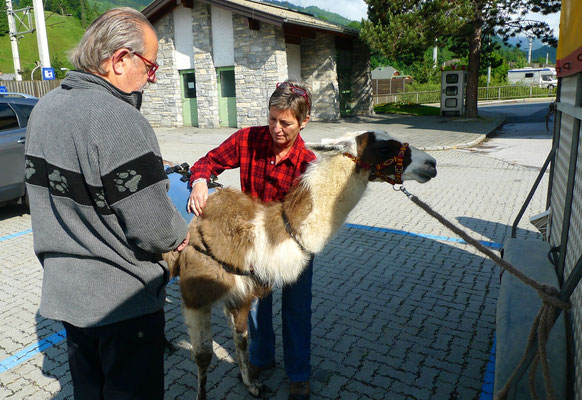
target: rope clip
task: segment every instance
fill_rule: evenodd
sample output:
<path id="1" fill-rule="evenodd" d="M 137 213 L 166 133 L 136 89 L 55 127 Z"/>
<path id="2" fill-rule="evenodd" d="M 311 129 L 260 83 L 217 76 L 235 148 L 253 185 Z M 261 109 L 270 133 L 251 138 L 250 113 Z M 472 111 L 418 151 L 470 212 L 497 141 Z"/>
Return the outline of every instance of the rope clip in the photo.
<path id="1" fill-rule="evenodd" d="M 396 188 L 396 186 L 393 187 L 393 189 L 397 191 L 401 191 L 403 193 L 410 199 L 411 199 L 416 196 L 413 195 L 413 194 L 406 190 L 404 186 L 402 185 L 399 186 L 401 187 Z"/>

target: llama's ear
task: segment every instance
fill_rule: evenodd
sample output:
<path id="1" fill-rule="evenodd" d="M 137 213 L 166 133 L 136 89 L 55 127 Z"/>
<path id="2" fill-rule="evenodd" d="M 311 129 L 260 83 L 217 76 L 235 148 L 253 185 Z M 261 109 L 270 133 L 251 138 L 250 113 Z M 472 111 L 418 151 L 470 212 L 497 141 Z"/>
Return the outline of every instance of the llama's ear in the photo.
<path id="1" fill-rule="evenodd" d="M 361 157 L 366 148 L 370 147 L 377 141 L 375 132 L 368 131 L 370 132 L 365 132 L 360 134 L 356 137 L 357 151 L 358 157 Z"/>
<path id="2" fill-rule="evenodd" d="M 306 143 L 306 147 L 313 151 L 324 152 L 340 152 L 344 151 L 348 148 L 349 142 L 331 143 L 325 143 Z"/>

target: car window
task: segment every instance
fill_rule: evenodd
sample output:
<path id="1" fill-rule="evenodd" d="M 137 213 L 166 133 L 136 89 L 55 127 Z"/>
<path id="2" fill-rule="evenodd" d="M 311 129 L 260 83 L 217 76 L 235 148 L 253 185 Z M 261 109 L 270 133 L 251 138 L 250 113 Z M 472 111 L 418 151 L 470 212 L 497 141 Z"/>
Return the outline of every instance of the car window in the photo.
<path id="1" fill-rule="evenodd" d="M 20 118 L 20 126 L 22 127 L 26 127 L 29 118 L 31 113 L 34 106 L 32 105 L 17 104 L 13 104 L 12 107 L 14 107 L 18 112 L 19 110 Z"/>
<path id="2" fill-rule="evenodd" d="M 0 131 L 2 131 L 17 128 L 19 127 L 18 121 L 15 113 L 9 105 L 5 104 L 0 104 Z"/>

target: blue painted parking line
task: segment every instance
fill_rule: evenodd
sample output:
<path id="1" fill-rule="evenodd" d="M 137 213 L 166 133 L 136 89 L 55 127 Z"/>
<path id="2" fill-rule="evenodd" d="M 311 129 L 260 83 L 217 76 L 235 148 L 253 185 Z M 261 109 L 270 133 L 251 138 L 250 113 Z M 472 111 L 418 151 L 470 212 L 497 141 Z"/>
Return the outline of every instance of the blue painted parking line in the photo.
<path id="1" fill-rule="evenodd" d="M 44 350 L 53 346 L 61 342 L 66 338 L 66 334 L 65 330 L 63 330 L 53 334 L 46 338 L 38 341 L 38 342 L 19 351 L 15 354 L 1 361 L 0 362 L 0 373 L 10 369 L 26 361 L 35 356 Z"/>
<path id="2" fill-rule="evenodd" d="M 39 354 L 43 351 L 61 342 L 66 339 L 66 331 L 63 329 L 38 342 L 19 351 L 15 354 L 1 361 L 0 362 L 0 373 L 8 370 L 26 361 Z M 169 281 L 168 285 L 174 284 L 178 278 L 174 277 Z"/>
<path id="3" fill-rule="evenodd" d="M 1 237 L 0 238 L 0 242 L 14 238 L 27 234 L 32 233 L 32 229 L 28 229 L 28 230 L 20 232 L 5 236 Z"/>
<path id="4" fill-rule="evenodd" d="M 400 235 L 412 236 L 444 241 L 454 242 L 464 244 L 468 243 L 462 239 L 450 237 L 440 236 L 427 234 L 415 233 L 406 231 L 384 228 L 374 227 L 362 225 L 350 224 L 345 224 L 346 227 L 351 228 L 373 231 L 389 233 L 393 234 Z M 483 246 L 499 249 L 501 248 L 501 244 L 495 242 L 485 241 L 479 241 Z"/>
<path id="5" fill-rule="evenodd" d="M 493 400 L 495 366 L 496 344 L 496 338 L 494 338 L 493 344 L 484 376 L 484 382 L 482 387 L 482 391 L 480 395 L 479 400 Z"/>

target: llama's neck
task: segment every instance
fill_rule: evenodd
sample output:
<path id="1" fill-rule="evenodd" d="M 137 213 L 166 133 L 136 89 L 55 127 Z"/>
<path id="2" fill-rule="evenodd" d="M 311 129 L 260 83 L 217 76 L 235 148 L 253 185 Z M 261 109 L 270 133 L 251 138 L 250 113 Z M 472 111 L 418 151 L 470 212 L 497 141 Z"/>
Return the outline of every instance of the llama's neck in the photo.
<path id="1" fill-rule="evenodd" d="M 342 225 L 350 211 L 354 208 L 363 195 L 368 183 L 367 178 L 368 174 L 364 172 L 356 173 L 353 161 L 342 155 L 338 155 L 318 160 L 304 175 L 303 180 L 309 189 L 312 205 L 312 211 L 297 229 L 297 235 L 308 250 L 315 253 L 321 251 L 326 244 Z"/>

